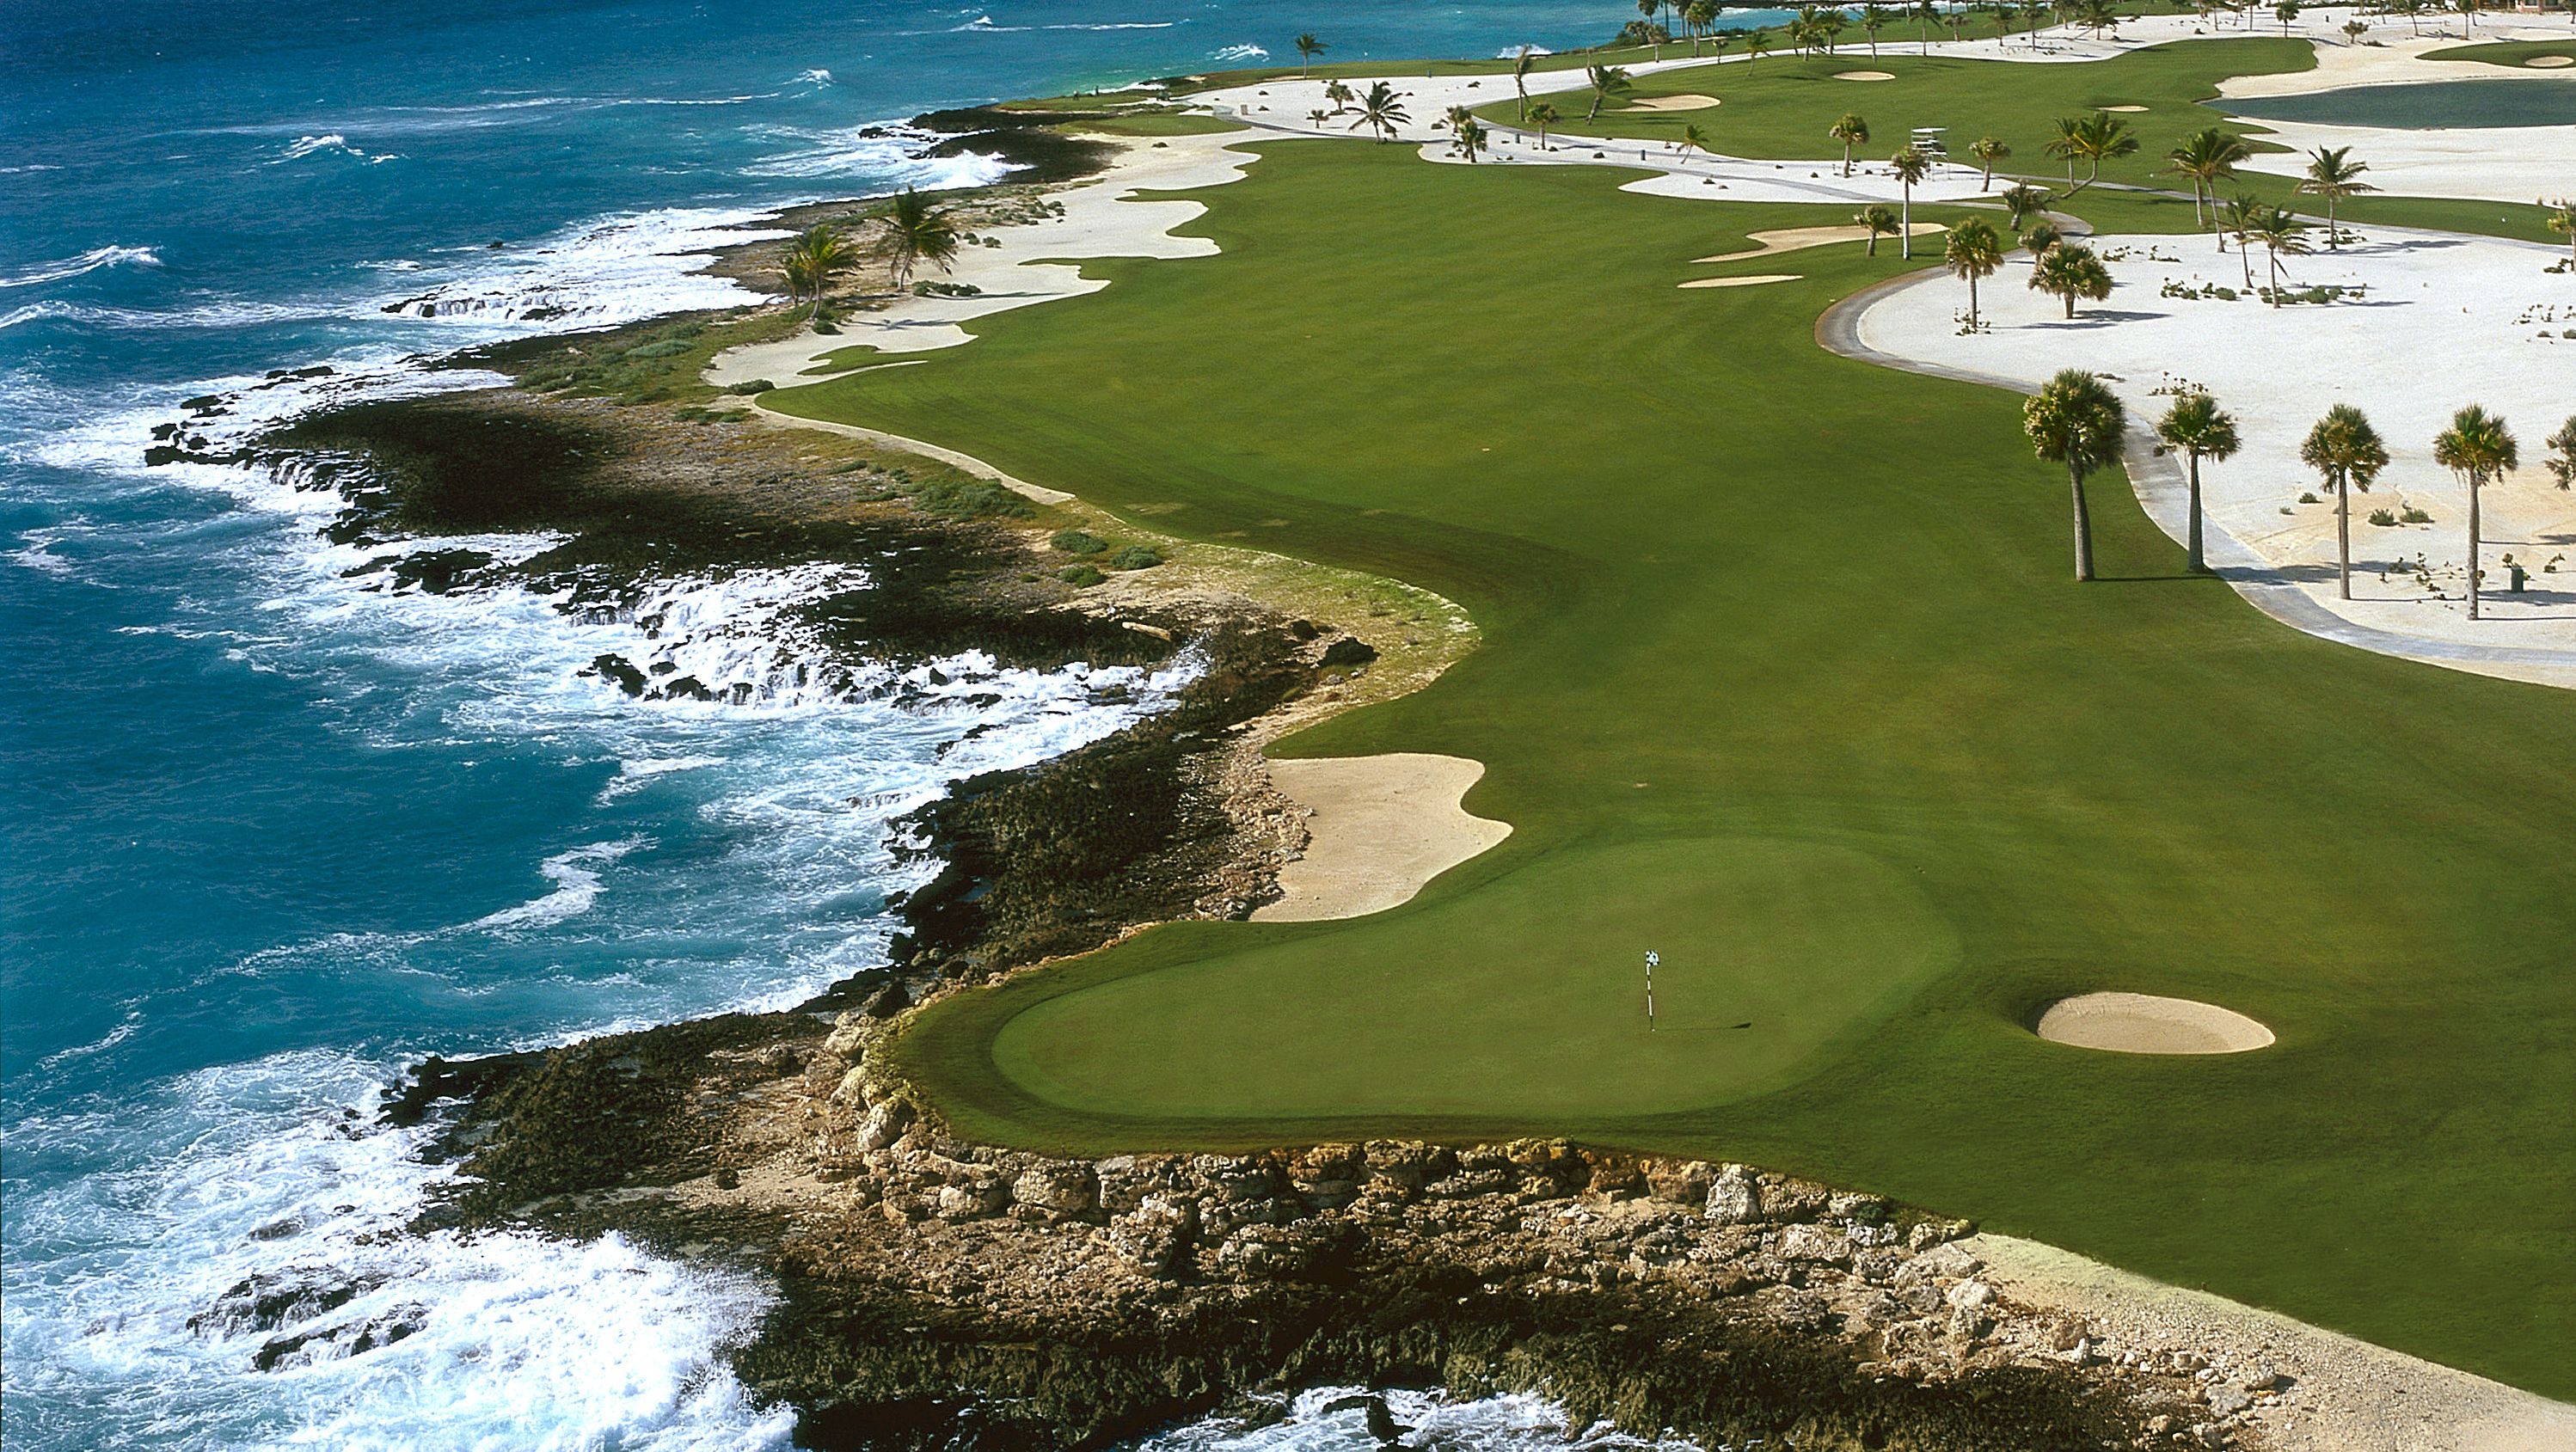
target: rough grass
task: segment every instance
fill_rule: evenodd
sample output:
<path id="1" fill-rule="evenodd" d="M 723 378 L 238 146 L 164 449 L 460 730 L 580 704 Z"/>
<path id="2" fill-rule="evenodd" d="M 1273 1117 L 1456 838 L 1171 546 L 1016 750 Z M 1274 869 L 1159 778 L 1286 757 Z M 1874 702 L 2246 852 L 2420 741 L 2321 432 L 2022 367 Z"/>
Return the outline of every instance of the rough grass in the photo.
<path id="1" fill-rule="evenodd" d="M 2562 1396 L 2576 1392 L 2576 1267 L 2563 1252 L 2576 1078 L 2568 945 L 2576 940 L 2576 697 L 2377 657 L 2287 631 L 2181 564 L 2114 474 L 2095 481 L 2102 583 L 2070 584 L 2064 478 L 2028 456 L 2012 395 L 1838 360 L 1812 342 L 1818 310 L 1904 264 L 1845 246 L 1801 255 L 1802 282 L 1680 293 L 1690 258 L 1740 247 L 1751 230 L 1845 221 L 1848 208 L 1728 205 L 1624 194 L 1608 169 L 1424 166 L 1404 147 L 1275 144 L 1244 182 L 1203 192 L 1217 258 L 1089 264 L 1115 284 L 1097 296 L 978 320 L 979 341 L 911 366 L 769 395 L 773 407 L 931 438 L 1184 536 L 1231 540 L 1408 580 L 1466 605 L 1488 643 L 1427 691 L 1310 729 L 1283 749 L 1306 755 L 1436 750 L 1489 764 L 1468 806 L 1517 832 L 1401 909 L 1345 924 L 1180 924 L 923 1014 L 894 1050 L 968 1134 L 1062 1150 L 1257 1144 L 1386 1133 L 1559 1133 L 1617 1145 L 1750 1160 L 1887 1193 Z M 2101 987 L 2210 999 L 2270 1024 L 2278 1047 L 2228 1059 L 2153 1060 L 2046 1045 L 2024 1026 L 2054 996 Z M 1647 948 L 1664 952 L 1675 1038 L 1647 1037 L 1634 977 Z"/>
<path id="2" fill-rule="evenodd" d="M 2423 58 L 2429 60 L 2478 63 L 2524 69 L 2530 59 L 2540 56 L 2558 56 L 2576 60 L 2576 36 L 2561 40 L 2477 43 L 2451 47 L 2427 52 Z M 2542 68 L 2538 73 L 2546 74 L 2548 68 Z"/>

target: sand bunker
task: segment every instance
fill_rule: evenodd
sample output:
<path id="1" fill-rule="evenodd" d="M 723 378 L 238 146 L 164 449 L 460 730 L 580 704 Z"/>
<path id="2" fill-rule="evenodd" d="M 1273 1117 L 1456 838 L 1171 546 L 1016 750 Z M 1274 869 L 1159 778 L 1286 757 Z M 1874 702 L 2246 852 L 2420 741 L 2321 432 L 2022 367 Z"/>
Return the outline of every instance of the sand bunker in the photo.
<path id="1" fill-rule="evenodd" d="M 1794 274 L 1764 274 L 1685 281 L 1677 285 L 1682 288 L 1696 289 L 1703 288 L 1728 288 L 1752 286 L 1798 280 L 1804 275 Z"/>
<path id="2" fill-rule="evenodd" d="M 2141 1054 L 2228 1054 L 2263 1048 L 2275 1042 L 2273 1032 L 2255 1020 L 2216 1005 L 2191 1000 L 2118 992 L 2078 995 L 2052 1003 L 2034 1028 L 2039 1037 L 2053 1042 L 2092 1049 Z"/>
<path id="3" fill-rule="evenodd" d="M 1682 94 L 1644 99 L 1621 109 L 1631 112 L 1662 112 L 1700 110 L 1720 106 L 1720 98 L 1697 94 Z"/>
<path id="4" fill-rule="evenodd" d="M 1837 80 L 1867 82 L 1889 81 L 1895 79 L 1894 74 L 1882 71 L 1870 70 L 1856 70 L 1834 73 L 1833 78 Z"/>
<path id="5" fill-rule="evenodd" d="M 1749 249 L 1693 259 L 1697 264 L 1716 264 L 1834 243 L 1864 241 L 1869 233 L 1860 225 L 1839 224 L 1833 225 L 1760 231 L 1747 234 L 1757 245 Z M 1911 232 L 1918 236 L 1946 231 L 1942 223 L 1924 222 L 1911 224 Z"/>
<path id="6" fill-rule="evenodd" d="M 1268 764 L 1278 789 L 1309 810 L 1310 842 L 1303 857 L 1282 867 L 1278 881 L 1284 897 L 1253 912 L 1255 921 L 1310 921 L 1356 917 L 1388 909 L 1411 899 L 1432 878 L 1498 844 L 1512 832 L 1510 824 L 1472 816 L 1459 805 L 1461 796 L 1485 773 L 1480 761 L 1442 755 L 1400 753 L 1369 757 L 1274 761 Z"/>
<path id="7" fill-rule="evenodd" d="M 2537 55 L 2524 60 L 2523 65 L 2528 68 L 2552 69 L 2576 66 L 2576 57 L 2561 55 Z"/>
<path id="8" fill-rule="evenodd" d="M 2107 106 L 2099 108 L 2107 112 L 2136 114 L 2148 112 L 2149 108 L 2143 105 L 2124 104 Z"/>

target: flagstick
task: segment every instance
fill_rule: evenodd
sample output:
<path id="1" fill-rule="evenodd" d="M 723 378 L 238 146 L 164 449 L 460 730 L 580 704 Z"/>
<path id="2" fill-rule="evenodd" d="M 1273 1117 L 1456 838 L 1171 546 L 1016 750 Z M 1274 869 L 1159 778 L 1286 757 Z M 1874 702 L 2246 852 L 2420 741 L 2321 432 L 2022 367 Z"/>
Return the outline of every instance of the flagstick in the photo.
<path id="1" fill-rule="evenodd" d="M 1653 994 L 1653 972 L 1659 961 L 1659 953 L 1650 950 L 1645 956 L 1645 1002 L 1650 1034 L 1655 1030 L 1655 1014 Z"/>

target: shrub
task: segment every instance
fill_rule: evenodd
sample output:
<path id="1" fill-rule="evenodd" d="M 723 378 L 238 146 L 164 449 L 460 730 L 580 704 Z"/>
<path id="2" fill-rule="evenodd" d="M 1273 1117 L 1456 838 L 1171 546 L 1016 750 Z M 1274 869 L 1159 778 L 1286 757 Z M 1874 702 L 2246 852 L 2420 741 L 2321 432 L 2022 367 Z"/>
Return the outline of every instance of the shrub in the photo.
<path id="1" fill-rule="evenodd" d="M 961 479 L 944 479 L 923 483 L 913 490 L 914 503 L 926 512 L 945 518 L 961 520 L 994 517 L 1026 518 L 1034 514 L 1034 508 L 1019 495 L 998 484 L 983 480 Z M 903 477 L 900 470 L 891 472 L 899 479 Z"/>
<path id="2" fill-rule="evenodd" d="M 928 280 L 914 282 L 912 290 L 916 296 L 958 298 L 980 296 L 982 291 L 977 285 Z"/>
<path id="3" fill-rule="evenodd" d="M 727 391 L 732 394 L 742 396 L 751 396 L 774 390 L 776 386 L 772 381 L 765 379 L 754 379 L 732 385 Z"/>
<path id="4" fill-rule="evenodd" d="M 2302 504 L 2313 504 L 2321 502 L 2320 496 L 2311 491 L 2303 491 L 2298 497 L 2298 502 Z"/>
<path id="5" fill-rule="evenodd" d="M 2420 508 L 2413 506 L 2406 506 L 2401 517 L 2403 522 L 2409 524 L 2428 524 L 2432 522 L 2432 516 Z"/>
<path id="6" fill-rule="evenodd" d="M 2399 522 L 2393 511 L 2385 508 L 2371 510 L 2368 516 L 2368 522 L 2374 526 L 2393 527 Z"/>
<path id="7" fill-rule="evenodd" d="M 1049 540 L 1052 548 L 1065 553 L 1082 556 L 1095 555 L 1108 549 L 1107 543 L 1083 531 L 1075 529 L 1067 529 L 1058 532 Z"/>
<path id="8" fill-rule="evenodd" d="M 1058 578 L 1078 588 L 1087 588 L 1103 583 L 1107 578 L 1100 570 L 1086 563 L 1070 566 L 1058 572 Z"/>
<path id="9" fill-rule="evenodd" d="M 1128 545 L 1117 550 L 1106 562 L 1108 568 L 1123 571 L 1141 570 L 1155 567 L 1163 563 L 1163 558 L 1154 549 L 1141 545 Z"/>
<path id="10" fill-rule="evenodd" d="M 670 338 L 626 349 L 621 356 L 630 359 L 655 359 L 671 357 L 687 352 L 692 346 L 691 340 L 684 338 Z"/>

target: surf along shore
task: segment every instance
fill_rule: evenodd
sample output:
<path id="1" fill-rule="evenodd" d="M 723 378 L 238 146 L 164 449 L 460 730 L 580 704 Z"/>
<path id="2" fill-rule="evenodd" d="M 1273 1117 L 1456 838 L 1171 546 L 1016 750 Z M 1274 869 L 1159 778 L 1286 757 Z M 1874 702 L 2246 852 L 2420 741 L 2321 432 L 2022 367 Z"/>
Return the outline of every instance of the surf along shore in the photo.
<path id="1" fill-rule="evenodd" d="M 2555 1392 L 2542 1198 L 2567 1146 L 2532 1116 L 2565 1080 L 2535 976 L 2570 927 L 2544 843 L 2566 808 L 2498 718 L 2564 742 L 2562 698 L 2318 644 L 2189 581 L 2067 593 L 2046 487 L 1997 396 L 1815 354 L 1815 314 L 1902 263 L 1819 247 L 1777 286 L 1676 292 L 1692 261 L 1849 213 L 1805 204 L 1694 208 L 1605 168 L 1423 166 L 1427 150 L 1205 133 L 1154 110 L 1121 145 L 1143 174 L 1231 147 L 1251 170 L 1180 205 L 1181 263 L 1141 246 L 1079 267 L 1098 299 L 981 316 L 971 297 L 844 314 L 835 338 L 787 340 L 781 313 L 660 324 L 554 356 L 487 356 L 553 396 L 407 407 L 578 417 L 737 489 L 747 459 L 785 492 L 710 506 L 857 518 L 834 481 L 859 480 L 870 511 L 981 552 L 928 596 L 939 649 L 1032 631 L 1031 661 L 1197 642 L 1204 659 L 1169 711 L 1052 764 L 962 785 L 918 822 L 947 872 L 910 902 L 900 959 L 788 1014 L 731 1016 L 529 1056 L 425 1067 L 396 1112 L 443 1112 L 474 1179 L 439 1219 L 628 1234 L 773 1273 L 782 1305 L 737 1361 L 754 1391 L 794 1402 L 812 1446 L 1085 1445 L 1281 1386 L 1336 1381 L 1546 1390 L 1583 1422 L 1881 1446 L 2442 1445 L 2371 1383 L 2456 1399 L 2437 1426 L 2547 1436 L 2564 1410 L 2490 1383 L 2211 1300 L 2185 1318 L 2134 1286 L 2087 1303 L 1955 1214 L 2095 1251 Z M 1247 924 L 1307 835 L 1260 757 L 1412 753 L 1483 765 L 1433 812 L 1512 832 L 1383 915 Z M 2028 1020 L 2072 992 L 2167 988 L 2253 1014 L 2280 1043 L 2179 1064 L 2042 1044 Z M 2333 1083 L 2389 1047 L 2384 1016 L 2439 986 L 2448 1018 L 2407 1025 L 2427 1082 L 2384 1085 L 2392 1112 L 2486 1118 L 2408 1176 L 2477 1188 L 2493 1237 L 2462 1244 L 2455 1209 L 2411 1204 Z M 2464 792 L 2477 820 L 2460 857 L 2390 843 L 2336 901 L 2302 908 L 2277 849 L 2395 819 L 2458 821 Z M 365 451 L 434 503 L 459 472 L 385 444 L 412 424 L 316 424 L 298 443 Z M 1001 191 L 978 227 L 1028 259 L 1076 199 Z M 2163 540 L 2125 500 L 2104 509 L 2105 556 L 2144 576 Z M 1657 1041 L 1631 1022 L 1632 947 L 1676 963 Z M 1083 586 L 1065 531 L 1163 559 Z M 1561 340 L 1541 368 L 1477 320 L 1499 296 L 1519 303 L 1507 333 Z M 2104 192 L 2083 199 L 2134 220 L 2180 226 L 2172 199 Z M 897 330 L 973 343 L 882 368 L 842 345 L 901 353 Z M 2353 965 L 2334 996 L 2281 974 L 2321 952 Z M 1882 965 L 1808 1007 L 1818 961 Z M 906 634 L 871 611 L 847 632 L 860 655 Z M 1715 399 L 1640 397 L 1633 380 L 1677 376 Z M 592 476 L 627 509 L 654 466 Z M 1542 208 L 1569 224 L 1542 249 L 1512 225 Z M 1573 515 L 1566 486 L 1608 476 L 1622 489 Z M 573 511 L 520 510 L 509 528 L 580 528 Z M 1400 287 L 1351 275 L 1369 257 L 1405 259 Z M 1925 475 L 1948 489 L 1936 512 L 1897 502 Z M 1746 1157 L 1874 1191 L 1845 1192 L 1730 1160 Z M 2481 1101 L 2434 1080 L 2478 1062 Z M 2451 760 L 2437 810 L 2416 763 Z M 2155 743 L 2187 697 L 2205 724 Z M 2338 742 L 2331 723 L 2368 717 L 2377 740 Z M 716 354 L 768 343 L 748 379 Z M 1858 445 L 1904 437 L 1905 469 Z M 779 412 L 860 431 L 770 428 Z M 2027 863 L 2009 887 L 1969 863 Z"/>

